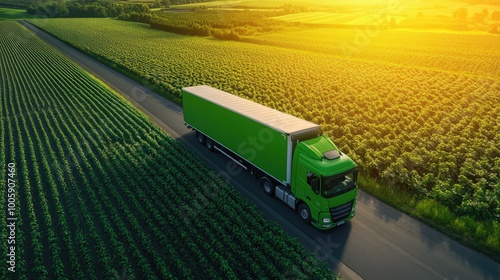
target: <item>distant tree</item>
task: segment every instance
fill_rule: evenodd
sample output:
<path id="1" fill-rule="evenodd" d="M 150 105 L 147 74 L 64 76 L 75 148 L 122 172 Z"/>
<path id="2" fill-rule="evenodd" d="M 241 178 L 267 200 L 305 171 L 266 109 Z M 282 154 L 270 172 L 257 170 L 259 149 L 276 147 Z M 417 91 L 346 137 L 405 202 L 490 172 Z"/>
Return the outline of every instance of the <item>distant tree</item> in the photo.
<path id="1" fill-rule="evenodd" d="M 291 13 L 294 7 L 294 4 L 284 4 L 283 9 L 284 13 L 287 14 Z"/>
<path id="2" fill-rule="evenodd" d="M 473 21 L 478 22 L 484 22 L 484 21 L 488 14 L 488 10 L 484 8 L 482 12 L 478 12 L 474 14 L 471 18 Z"/>
<path id="3" fill-rule="evenodd" d="M 392 17 L 390 21 L 390 27 L 393 28 L 397 27 L 397 22 L 396 22 L 394 17 Z"/>
<path id="4" fill-rule="evenodd" d="M 160 2 L 162 7 L 166 8 L 170 8 L 171 3 L 170 0 L 161 0 L 161 2 Z"/>
<path id="5" fill-rule="evenodd" d="M 284 14 L 296 13 L 303 12 L 307 12 L 308 10 L 308 8 L 303 6 L 299 6 L 295 4 L 284 4 L 283 6 L 283 10 Z"/>
<path id="6" fill-rule="evenodd" d="M 57 15 L 60 17 L 65 17 L 69 16 L 69 10 L 65 3 L 61 2 L 57 2 L 59 3 L 56 3 L 56 8 L 59 14 Z"/>
<path id="7" fill-rule="evenodd" d="M 495 11 L 491 13 L 491 19 L 494 20 L 500 20 L 500 11 Z"/>
<path id="8" fill-rule="evenodd" d="M 98 2 L 101 0 L 78 0 L 80 1 L 76 1 L 81 3 L 84 4 L 93 4 Z"/>
<path id="9" fill-rule="evenodd" d="M 133 12 L 140 13 L 145 13 L 149 12 L 149 8 L 147 4 L 143 4 L 125 4 L 124 7 L 124 12 L 127 13 Z"/>
<path id="10" fill-rule="evenodd" d="M 112 3 L 108 8 L 108 16 L 113 17 L 114 17 L 118 16 L 124 12 L 124 8 L 123 5 Z"/>
<path id="11" fill-rule="evenodd" d="M 498 34 L 500 33 L 498 29 L 498 24 L 492 24 L 489 32 L 494 34 Z"/>
<path id="12" fill-rule="evenodd" d="M 102 6 L 95 4 L 91 4 L 86 7 L 87 16 L 90 17 L 107 17 L 108 15 L 106 9 Z"/>
<path id="13" fill-rule="evenodd" d="M 240 36 L 238 35 L 234 29 L 229 30 L 213 29 L 212 28 L 211 35 L 214 37 L 219 39 L 228 40 L 232 40 L 236 41 L 241 40 Z"/>
<path id="14" fill-rule="evenodd" d="M 453 17 L 458 19 L 465 20 L 466 20 L 468 15 L 468 11 L 467 8 L 460 8 L 453 13 Z"/>
<path id="15" fill-rule="evenodd" d="M 65 3 L 61 2 L 46 2 L 48 3 L 37 5 L 31 5 L 27 7 L 26 11 L 30 14 L 49 17 L 65 17 L 69 15 L 69 11 Z"/>
<path id="16" fill-rule="evenodd" d="M 194 6 L 192 9 L 192 11 L 208 11 L 208 7 L 205 5 L 200 5 L 198 6 Z"/>
<path id="17" fill-rule="evenodd" d="M 27 13 L 32 15 L 36 14 L 37 10 L 37 6 L 32 4 L 33 5 L 29 5 L 26 9 Z"/>

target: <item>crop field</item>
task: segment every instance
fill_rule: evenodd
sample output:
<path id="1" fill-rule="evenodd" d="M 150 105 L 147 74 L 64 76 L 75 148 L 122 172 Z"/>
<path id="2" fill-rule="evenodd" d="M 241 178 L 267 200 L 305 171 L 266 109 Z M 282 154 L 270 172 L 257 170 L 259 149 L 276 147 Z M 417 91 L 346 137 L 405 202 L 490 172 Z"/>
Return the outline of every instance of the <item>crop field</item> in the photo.
<path id="1" fill-rule="evenodd" d="M 261 44 L 321 53 L 333 56 L 331 60 L 351 60 L 352 65 L 356 65 L 356 62 L 372 62 L 380 65 L 396 67 L 401 66 L 409 70 L 416 68 L 432 73 L 432 71 L 438 71 L 449 74 L 483 76 L 495 79 L 500 76 L 500 69 L 498 65 L 499 53 L 496 47 L 500 42 L 499 36 L 492 35 L 477 31 L 465 32 L 447 31 L 449 32 L 437 31 L 383 30 L 384 26 L 370 26 L 371 33 L 357 30 L 343 30 L 324 28 L 306 28 L 296 27 L 288 28 L 282 32 L 267 33 L 256 36 L 246 37 L 245 41 Z M 441 46 L 447 43 L 451 44 L 446 48 Z"/>
<path id="2" fill-rule="evenodd" d="M 468 30 L 479 30 L 488 32 L 494 26 L 499 26 L 498 14 L 493 19 L 492 14 L 499 13 L 498 4 L 493 1 L 485 1 L 472 4 L 466 3 L 468 1 L 450 0 L 418 1 L 419 0 L 375 1 L 360 0 L 342 1 L 315 0 L 309 1 L 291 1 L 283 2 L 278 0 L 260 1 L 245 1 L 229 0 L 176 5 L 172 6 L 175 10 L 201 6 L 208 7 L 214 11 L 225 9 L 249 9 L 260 8 L 286 12 L 272 18 L 290 23 L 299 23 L 316 27 L 343 28 L 355 28 L 383 21 L 383 16 L 390 24 L 400 28 L 421 29 L 442 29 L 463 31 Z M 456 17 L 456 12 L 460 9 L 466 9 L 466 20 Z"/>
<path id="3" fill-rule="evenodd" d="M 487 222 L 489 230 L 480 233 L 481 239 L 491 247 L 500 248 L 499 234 L 500 205 L 500 69 L 498 69 L 500 37 L 483 33 L 446 33 L 403 31 L 383 31 L 360 42 L 354 30 L 330 31 L 321 36 L 320 30 L 277 33 L 247 38 L 261 44 L 251 44 L 177 35 L 150 29 L 147 25 L 106 19 L 89 21 L 74 19 L 33 22 L 75 46 L 132 72 L 144 82 L 168 93 L 180 96 L 180 87 L 185 86 L 207 84 L 320 124 L 325 132 L 362 167 L 363 175 L 385 182 L 393 188 L 406 190 L 420 198 L 436 200 L 458 215 L 467 216 L 474 220 Z M 312 44 L 312 38 L 317 39 L 318 44 Z"/>
<path id="4" fill-rule="evenodd" d="M 368 24 L 374 21 L 374 17 L 369 13 L 342 13 L 320 12 L 307 12 L 303 13 L 297 13 L 274 17 L 272 19 L 280 20 L 288 22 L 297 22 L 304 23 L 321 24 L 344 25 L 356 25 L 356 26 Z M 401 21 L 403 17 L 397 16 L 399 17 L 393 16 L 393 17 L 397 22 Z"/>
<path id="5" fill-rule="evenodd" d="M 202 2 L 189 4 L 173 5 L 174 8 L 189 8 L 199 6 L 205 6 L 211 8 L 228 8 L 237 7 L 260 8 L 269 8 L 282 7 L 286 4 L 310 8 L 311 9 L 331 9 L 332 7 L 345 6 L 365 5 L 367 4 L 366 0 L 293 0 L 289 1 L 277 0 L 232 0 L 220 0 L 218 1 Z M 416 0 L 402 0 L 398 2 L 406 3 L 407 2 L 412 3 Z M 367 3 L 369 5 L 380 5 L 380 3 Z"/>
<path id="6" fill-rule="evenodd" d="M 205 167 L 185 148 L 167 135 L 120 97 L 100 84 L 80 68 L 14 21 L 2 21 L 0 25 L 0 147 L 1 185 L 13 190 L 15 197 L 8 196 L 5 190 L 0 197 L 3 212 L 9 207 L 8 217 L 15 218 L 15 229 L 6 226 L 13 222 L 1 219 L 1 236 L 14 236 L 14 243 L 2 242 L 0 246 L 3 257 L 11 253 L 14 245 L 15 279 L 261 279 L 266 277 L 279 278 L 284 276 L 299 277 L 305 273 L 316 279 L 332 278 L 331 272 L 275 225 L 271 225 L 257 210 L 241 197 L 219 177 Z M 0 278 L 7 279 L 8 269 L 1 269 Z"/>
<path id="7" fill-rule="evenodd" d="M 0 7 L 0 20 L 13 19 L 29 18 L 32 16 L 28 14 L 27 14 L 25 10 L 18 9 L 4 8 Z"/>
<path id="8" fill-rule="evenodd" d="M 257 1 L 239 0 L 223 0 L 219 1 L 214 1 L 195 3 L 189 4 L 175 5 L 171 6 L 175 9 L 182 8 L 182 9 L 195 7 L 200 6 L 205 6 L 211 8 L 235 8 L 240 7 L 263 8 L 278 8 L 283 6 L 285 2 L 278 0 L 265 1 L 261 0 Z M 322 0 L 302 1 L 286 1 L 286 3 L 291 3 L 299 5 L 317 5 L 323 2 Z"/>
<path id="9" fill-rule="evenodd" d="M 282 16 L 274 17 L 274 19 L 293 22 L 314 23 L 331 23 L 348 24 L 354 21 L 359 21 L 364 15 L 360 13 L 356 14 L 336 14 L 324 12 L 309 12 L 305 13 L 290 14 Z"/>

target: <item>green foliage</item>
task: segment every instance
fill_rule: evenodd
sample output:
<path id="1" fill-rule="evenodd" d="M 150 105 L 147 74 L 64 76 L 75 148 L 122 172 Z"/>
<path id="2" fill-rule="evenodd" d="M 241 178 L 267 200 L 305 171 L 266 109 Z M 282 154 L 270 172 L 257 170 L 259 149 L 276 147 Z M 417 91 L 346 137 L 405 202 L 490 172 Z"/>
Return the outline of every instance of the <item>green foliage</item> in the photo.
<path id="1" fill-rule="evenodd" d="M 153 28 L 169 32 L 180 34 L 196 36 L 209 36 L 211 33 L 211 29 L 208 25 L 204 24 L 200 24 L 195 22 L 184 23 L 184 24 L 180 23 L 172 22 L 171 21 L 154 16 L 154 17 L 150 18 L 149 24 Z M 131 19 L 134 21 L 136 20 Z"/>
<path id="2" fill-rule="evenodd" d="M 413 215 L 425 220 L 435 227 L 442 230 L 450 235 L 462 240 L 476 248 L 477 248 L 494 256 L 498 256 L 498 252 L 500 252 L 500 223 L 497 221 L 492 221 L 482 222 L 472 218 L 468 215 L 459 216 L 451 212 L 448 207 L 446 207 L 432 199 L 425 199 L 418 202 L 415 208 L 412 212 Z"/>
<path id="3" fill-rule="evenodd" d="M 500 223 L 494 220 L 485 222 L 476 220 L 467 215 L 454 213 L 447 207 L 433 199 L 427 199 L 417 200 L 416 196 L 397 188 L 390 188 L 373 179 L 361 175 L 357 181 L 361 188 L 391 205 L 413 216 L 423 220 L 434 227 L 478 250 L 488 254 L 492 256 L 498 260 L 498 253 L 500 253 Z"/>
<path id="4" fill-rule="evenodd" d="M 233 29 L 229 30 L 219 29 L 214 29 L 212 32 L 212 36 L 215 38 L 226 40 L 232 40 L 237 41 L 241 39 L 237 32 Z"/>
<path id="5" fill-rule="evenodd" d="M 267 18 L 281 14 L 278 12 L 244 11 L 219 10 L 215 11 L 209 11 L 203 6 L 197 6 L 190 12 L 157 12 L 147 16 L 145 15 L 138 17 L 135 15 L 124 14 L 117 19 L 149 23 L 153 28 L 169 32 L 180 34 L 196 36 L 208 36 L 212 35 L 215 38 L 226 40 L 241 40 L 241 36 L 246 36 L 253 35 L 257 33 L 274 31 L 290 24 Z M 147 17 L 148 21 L 144 21 Z"/>
<path id="6" fill-rule="evenodd" d="M 145 4 L 119 4 L 108 1 L 73 1 L 69 2 L 45 2 L 37 4 L 32 4 L 27 7 L 27 12 L 32 15 L 36 15 L 40 17 L 58 18 L 71 17 L 116 17 L 124 13 L 128 13 L 141 14 L 149 12 L 149 7 Z"/>
<path id="7" fill-rule="evenodd" d="M 136 76 L 164 92 L 180 97 L 180 87 L 201 84 L 207 84 L 248 98 L 271 107 L 321 124 L 322 129 L 332 137 L 338 145 L 358 163 L 365 177 L 374 178 L 380 183 L 380 193 L 393 193 L 393 198 L 404 197 L 398 193 L 407 193 L 410 199 L 431 199 L 446 207 L 454 214 L 487 222 L 500 220 L 500 103 L 500 70 L 493 61 L 498 58 L 499 37 L 485 34 L 443 34 L 428 32 L 385 31 L 364 47 L 355 46 L 355 51 L 346 53 L 340 45 L 352 42 L 356 32 L 347 30 L 312 30 L 266 34 L 241 39 L 261 44 L 246 44 L 187 37 L 144 29 L 144 25 L 108 20 L 89 22 L 78 20 L 57 20 L 43 24 L 44 28 L 79 48 L 105 58 L 121 68 L 130 69 Z"/>
<path id="8" fill-rule="evenodd" d="M 483 221 L 500 219 L 497 191 L 500 187 L 498 176 L 499 164 L 498 109 L 498 82 L 499 70 L 487 62 L 498 56 L 492 52 L 494 45 L 500 43 L 497 38 L 489 35 L 441 34 L 410 32 L 387 31 L 372 39 L 366 47 L 354 47 L 350 53 L 339 47 L 352 42 L 356 32 L 330 30 L 267 34 L 249 39 L 251 42 L 339 55 L 347 60 L 352 58 L 351 68 L 356 70 L 358 61 L 371 61 L 379 65 L 378 69 L 373 68 L 362 84 L 356 86 L 361 93 L 360 98 L 356 96 L 345 102 L 353 102 L 368 112 L 348 116 L 356 119 L 356 123 L 342 120 L 342 126 L 334 126 L 338 136 L 348 134 L 354 141 L 345 141 L 351 153 L 369 175 L 417 194 L 421 197 L 431 197 L 462 215 L 469 215 Z M 340 81 L 331 87 L 336 95 L 344 95 Z M 435 49 L 435 45 L 445 41 L 454 43 L 448 48 Z M 466 66 L 461 63 L 465 59 L 473 63 Z M 390 73 L 390 68 L 399 69 L 399 73 Z M 397 42 L 405 37 L 405 43 Z M 359 130 L 353 131 L 357 125 Z M 378 75 L 372 73 L 386 73 Z"/>
<path id="9" fill-rule="evenodd" d="M 25 8 L 29 5 L 36 1 L 38 2 L 42 2 L 42 0 L 0 0 L 0 6 L 5 7 L 15 8 L 19 8 L 21 9 Z"/>
<path id="10" fill-rule="evenodd" d="M 434 221 L 438 224 L 445 225 L 450 223 L 453 219 L 453 215 L 448 208 L 438 203 L 435 200 L 425 199 L 418 202 L 416 206 L 416 211 L 423 217 Z"/>
<path id="11" fill-rule="evenodd" d="M 215 0 L 170 0 L 170 3 L 174 5 L 184 4 L 199 3 L 210 2 Z"/>
<path id="12" fill-rule="evenodd" d="M 155 16 L 150 13 L 142 13 L 133 12 L 129 13 L 124 13 L 120 14 L 117 19 L 121 20 L 125 20 L 137 22 L 148 23 L 152 22 L 153 19 L 155 19 Z"/>
<path id="13" fill-rule="evenodd" d="M 266 218 L 253 206 L 240 196 L 218 176 L 213 173 L 182 145 L 167 135 L 123 99 L 103 86 L 59 52 L 13 21 L 0 22 L 0 117 L 0 164 L 14 162 L 17 167 L 19 214 L 16 240 L 19 269 L 15 275 L 20 279 L 203 279 L 262 279 L 267 277 L 277 279 L 300 263 L 309 268 L 315 279 L 333 279 L 332 272 L 322 266 L 295 241 L 290 239 L 278 226 L 269 224 Z M 0 278 L 6 279 L 8 271 L 4 268 L 0 273 Z M 2 195 L 1 206 L 6 209 L 6 199 Z M 5 183 L 5 176 L 1 176 L 0 182 Z M 6 220 L 2 219 L 4 234 Z"/>
<path id="14" fill-rule="evenodd" d="M 0 8 L 0 20 L 7 19 L 22 19 L 29 18 L 32 17 L 28 14 L 27 14 L 25 10 L 16 9 L 6 8 Z"/>
<path id="15" fill-rule="evenodd" d="M 252 45 L 234 45 L 202 40 L 169 40 L 170 35 L 164 35 L 131 26 L 108 21 L 101 24 L 108 26 L 99 34 L 106 34 L 107 40 L 89 35 L 86 29 L 99 30 L 99 26 L 82 26 L 77 21 L 48 24 L 46 28 L 80 47 L 84 46 L 116 63 L 133 70 L 150 82 L 167 89 L 173 94 L 178 94 L 182 86 L 206 83 L 237 94 L 246 95 L 263 104 L 314 121 L 320 122 L 323 130 L 333 137 L 359 163 L 366 174 L 424 197 L 433 198 L 457 212 L 481 220 L 500 219 L 498 215 L 499 162 L 500 150 L 499 116 L 500 110 L 498 71 L 490 61 L 498 39 L 493 36 L 389 32 L 353 59 L 339 59 L 339 53 L 312 53 L 306 56 L 300 51 Z M 429 51 L 444 41 L 457 43 L 451 45 L 460 55 L 450 57 L 445 50 L 434 53 Z M 408 44 L 398 44 L 399 53 L 391 44 L 403 36 L 409 39 Z M 185 48 L 190 48 L 189 59 L 178 56 Z M 123 38 L 137 38 L 136 42 L 119 43 Z M 147 42 L 139 38 L 157 36 L 157 40 Z M 313 45 L 298 45 L 306 50 L 315 50 Z M 74 24 L 72 29 L 57 28 L 67 24 Z M 139 56 L 133 50 L 137 48 L 145 49 Z M 282 38 L 280 34 L 274 34 L 266 38 Z M 271 41 L 288 43 L 291 39 Z M 470 49 L 477 50 L 477 54 L 469 54 Z M 423 41 L 429 47 L 418 47 Z M 466 67 L 462 60 L 471 61 Z M 116 30 L 111 33 L 110 26 L 115 26 Z M 127 44 L 130 48 L 118 48 Z M 165 47 L 171 52 L 162 52 Z M 403 66 L 409 60 L 411 65 Z M 382 51 L 388 48 L 391 52 Z"/>

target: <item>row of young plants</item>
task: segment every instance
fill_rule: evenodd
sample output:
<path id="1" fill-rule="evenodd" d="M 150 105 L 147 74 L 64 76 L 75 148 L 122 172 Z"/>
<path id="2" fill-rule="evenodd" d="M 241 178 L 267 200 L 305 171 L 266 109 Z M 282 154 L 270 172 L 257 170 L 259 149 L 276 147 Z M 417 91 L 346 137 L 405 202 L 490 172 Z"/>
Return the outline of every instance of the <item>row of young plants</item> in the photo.
<path id="1" fill-rule="evenodd" d="M 275 32 L 245 37 L 243 41 L 264 45 L 276 46 L 335 55 L 342 59 L 361 59 L 383 63 L 402 65 L 409 67 L 432 69 L 462 74 L 471 74 L 482 76 L 498 77 L 500 73 L 499 69 L 491 58 L 497 56 L 496 51 L 499 38 L 486 33 L 462 33 L 428 32 L 397 29 L 383 29 L 383 25 L 372 24 L 365 26 L 364 30 L 356 30 L 324 28 L 290 27 L 284 32 Z M 419 85 L 423 87 L 432 85 L 431 81 Z"/>
<path id="2" fill-rule="evenodd" d="M 472 71 L 466 71 L 455 55 L 467 60 L 495 61 L 496 57 L 493 47 L 498 38 L 494 36 L 451 34 L 441 37 L 431 34 L 428 41 L 423 35 L 400 31 L 396 34 L 380 35 L 384 40 L 373 38 L 372 45 L 365 46 L 357 57 L 347 56 L 340 51 L 331 53 L 301 48 L 299 50 L 182 36 L 145 29 L 142 24 L 103 19 L 90 22 L 71 20 L 32 21 L 60 38 L 122 69 L 161 92 L 180 98 L 180 88 L 188 85 L 207 84 L 317 123 L 362 167 L 363 175 L 408 193 L 416 198 L 436 201 L 457 215 L 479 221 L 467 228 L 467 239 L 474 239 L 481 249 L 497 253 L 500 249 L 498 221 L 500 217 L 500 180 L 498 176 L 500 167 L 500 110 L 498 70 L 491 68 L 491 63 L 475 63 Z M 403 52 L 383 55 L 383 47 L 392 43 L 419 53 L 418 59 L 406 63 L 408 56 Z M 437 54 L 442 62 L 440 67 L 431 63 Z M 415 36 L 426 42 L 420 51 Z M 479 225 L 490 233 L 478 232 Z M 439 48 L 446 40 L 448 49 Z M 293 35 L 288 42 L 297 42 Z M 435 55 L 431 51 L 436 48 L 440 49 Z M 415 207 L 415 215 L 421 216 Z"/>
<path id="3" fill-rule="evenodd" d="M 1 137 L 2 151 L 0 163 L 13 162 L 18 166 L 19 196 L 17 242 L 18 272 L 9 275 L 7 269 L 1 272 L 2 279 L 12 276 L 17 279 L 117 279 L 121 277 L 140 279 L 251 279 L 267 277 L 279 278 L 288 271 L 294 271 L 306 264 L 311 268 L 308 273 L 318 279 L 333 279 L 333 273 L 276 226 L 270 224 L 253 206 L 238 195 L 225 181 L 214 174 L 180 144 L 176 142 L 120 98 L 102 86 L 74 64 L 15 22 L 1 22 L 0 26 L 1 112 Z M 1 242 L 1 250 L 5 256 L 7 251 L 6 242 Z M 2 208 L 6 209 L 6 195 L 1 196 Z"/>

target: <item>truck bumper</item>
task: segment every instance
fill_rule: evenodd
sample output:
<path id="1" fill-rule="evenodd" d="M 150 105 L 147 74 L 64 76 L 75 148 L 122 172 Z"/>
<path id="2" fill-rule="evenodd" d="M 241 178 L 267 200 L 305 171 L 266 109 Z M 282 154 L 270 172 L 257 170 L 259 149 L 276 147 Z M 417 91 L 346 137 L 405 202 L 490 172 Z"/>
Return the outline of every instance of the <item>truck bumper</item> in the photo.
<path id="1" fill-rule="evenodd" d="M 314 221 L 316 220 L 311 221 L 311 224 L 316 228 L 320 230 L 328 230 L 341 225 L 350 220 L 355 216 L 355 205 L 351 210 L 351 212 L 348 217 L 344 219 L 334 223 L 332 222 L 326 223 L 322 222 L 323 218 L 324 218 L 322 214 L 320 212 L 320 221 Z M 325 217 L 330 217 L 329 213 L 323 213 L 326 214 Z"/>

